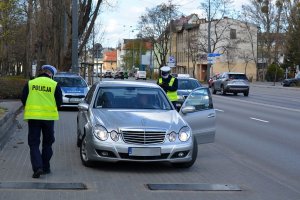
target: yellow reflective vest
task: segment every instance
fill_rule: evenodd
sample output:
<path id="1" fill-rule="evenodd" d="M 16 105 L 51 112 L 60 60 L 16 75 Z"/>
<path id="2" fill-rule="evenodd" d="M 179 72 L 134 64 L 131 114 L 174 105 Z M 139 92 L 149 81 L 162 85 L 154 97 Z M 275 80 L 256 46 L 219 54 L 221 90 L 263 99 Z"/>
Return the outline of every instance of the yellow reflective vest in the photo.
<path id="1" fill-rule="evenodd" d="M 24 120 L 32 119 L 45 120 L 58 120 L 59 116 L 55 98 L 55 91 L 57 83 L 53 80 L 49 78 L 45 77 L 38 77 L 28 82 L 28 87 L 29 91 L 24 110 Z"/>
<path id="2" fill-rule="evenodd" d="M 176 101 L 178 100 L 177 91 L 167 91 L 167 95 L 170 101 Z M 175 80 L 175 79 L 176 78 L 172 77 L 168 85 L 171 87 L 172 87 Z M 163 81 L 162 78 L 159 78 L 159 84 L 162 84 Z"/>

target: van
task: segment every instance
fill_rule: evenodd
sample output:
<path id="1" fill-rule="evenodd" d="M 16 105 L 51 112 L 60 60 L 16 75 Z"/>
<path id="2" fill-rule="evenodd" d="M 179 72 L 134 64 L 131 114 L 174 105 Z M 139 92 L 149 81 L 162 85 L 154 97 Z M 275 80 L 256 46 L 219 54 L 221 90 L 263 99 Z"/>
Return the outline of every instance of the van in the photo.
<path id="1" fill-rule="evenodd" d="M 137 71 L 135 75 L 135 79 L 138 80 L 138 79 L 142 79 L 146 80 L 146 71 Z"/>

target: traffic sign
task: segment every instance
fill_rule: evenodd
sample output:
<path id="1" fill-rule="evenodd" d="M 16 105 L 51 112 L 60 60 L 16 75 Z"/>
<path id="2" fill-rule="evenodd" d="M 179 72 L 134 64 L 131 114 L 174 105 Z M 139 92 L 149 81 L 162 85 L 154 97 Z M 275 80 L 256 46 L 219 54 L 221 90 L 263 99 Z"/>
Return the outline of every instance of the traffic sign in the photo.
<path id="1" fill-rule="evenodd" d="M 223 54 L 215 53 L 208 53 L 208 57 L 214 57 L 221 56 Z"/>
<path id="2" fill-rule="evenodd" d="M 170 56 L 169 59 L 169 63 L 175 63 L 175 58 L 172 56 Z"/>

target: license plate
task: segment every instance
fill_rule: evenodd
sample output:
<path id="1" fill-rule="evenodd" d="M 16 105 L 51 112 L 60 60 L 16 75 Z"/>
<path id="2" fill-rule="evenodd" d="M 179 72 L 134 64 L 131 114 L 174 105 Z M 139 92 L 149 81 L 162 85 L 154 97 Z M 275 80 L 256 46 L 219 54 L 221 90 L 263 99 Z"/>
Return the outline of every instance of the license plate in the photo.
<path id="1" fill-rule="evenodd" d="M 161 154 L 161 148 L 154 148 L 156 147 L 150 148 L 143 148 L 145 147 L 138 148 L 134 147 L 130 147 L 129 146 L 128 151 L 129 156 L 160 156 Z"/>
<path id="2" fill-rule="evenodd" d="M 70 98 L 69 101 L 71 103 L 77 103 L 81 102 L 81 98 Z"/>

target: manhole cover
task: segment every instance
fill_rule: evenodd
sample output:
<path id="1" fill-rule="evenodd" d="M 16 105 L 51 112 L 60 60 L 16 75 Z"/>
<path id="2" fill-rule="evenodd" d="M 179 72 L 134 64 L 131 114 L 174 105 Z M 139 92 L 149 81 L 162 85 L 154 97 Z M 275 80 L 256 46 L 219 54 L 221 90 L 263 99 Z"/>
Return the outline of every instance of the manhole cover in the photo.
<path id="1" fill-rule="evenodd" d="M 151 190 L 171 190 L 190 191 L 241 191 L 241 189 L 240 187 L 236 185 L 224 184 L 210 184 L 203 183 L 199 184 L 147 184 L 147 187 Z"/>
<path id="2" fill-rule="evenodd" d="M 51 183 L 33 182 L 0 182 L 0 189 L 35 189 L 54 190 L 86 190 L 87 188 L 85 184 L 81 183 Z"/>

